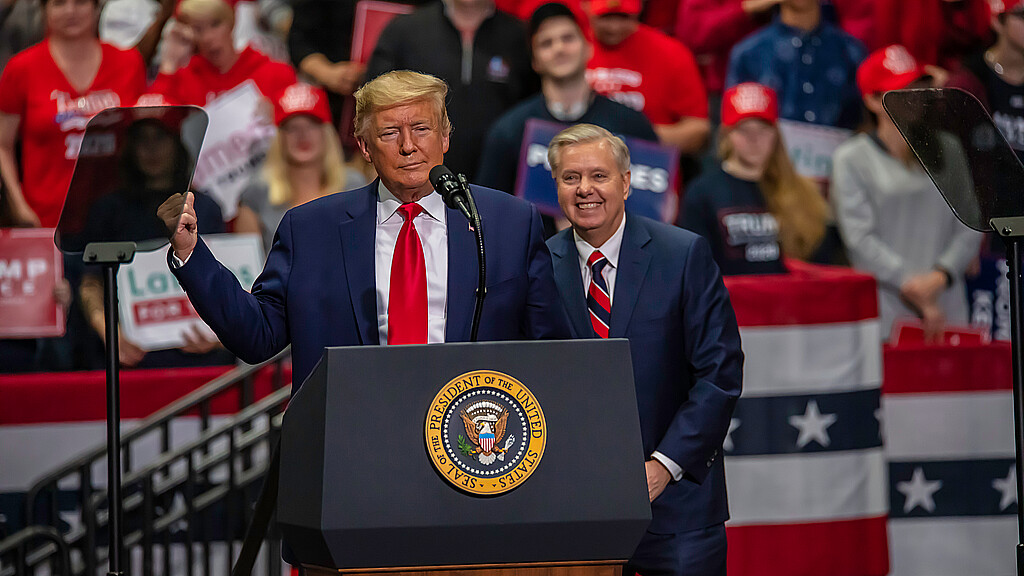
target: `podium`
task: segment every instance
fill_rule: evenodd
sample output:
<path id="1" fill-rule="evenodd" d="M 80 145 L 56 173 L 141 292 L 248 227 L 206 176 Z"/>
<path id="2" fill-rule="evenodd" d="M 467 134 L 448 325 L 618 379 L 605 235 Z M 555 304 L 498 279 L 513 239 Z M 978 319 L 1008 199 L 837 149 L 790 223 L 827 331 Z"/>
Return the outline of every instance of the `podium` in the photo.
<path id="1" fill-rule="evenodd" d="M 616 574 L 638 545 L 651 518 L 629 346 L 625 339 L 428 345 L 418 346 L 329 348 L 291 401 L 283 422 L 277 519 L 287 548 L 296 561 L 313 574 L 408 572 L 582 576 Z"/>

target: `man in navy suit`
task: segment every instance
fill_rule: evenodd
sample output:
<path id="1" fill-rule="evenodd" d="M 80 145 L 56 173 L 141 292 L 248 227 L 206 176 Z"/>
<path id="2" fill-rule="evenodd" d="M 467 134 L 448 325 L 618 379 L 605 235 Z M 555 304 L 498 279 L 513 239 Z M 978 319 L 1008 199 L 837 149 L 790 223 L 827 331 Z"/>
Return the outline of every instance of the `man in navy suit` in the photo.
<path id="1" fill-rule="evenodd" d="M 179 222 L 169 200 L 161 214 L 172 231 L 169 264 L 200 316 L 212 327 L 226 347 L 250 364 L 267 359 L 292 343 L 293 380 L 298 386 L 311 372 L 326 346 L 433 343 L 469 340 L 477 279 L 476 243 L 472 231 L 461 213 L 446 208 L 428 180 L 429 169 L 443 162 L 451 128 L 444 105 L 447 86 L 437 78 L 404 70 L 381 75 L 356 93 L 356 132 L 362 155 L 375 166 L 379 178 L 367 187 L 314 200 L 289 211 L 282 220 L 263 271 L 248 294 L 228 270 L 218 263 L 196 232 L 196 219 L 189 193 Z M 479 340 L 569 338 L 569 330 L 556 289 L 538 212 L 529 204 L 499 191 L 476 187 L 472 189 L 481 216 L 487 250 L 487 291 L 479 332 Z"/>
<path id="2" fill-rule="evenodd" d="M 556 135 L 547 153 L 557 185 L 559 202 L 572 227 L 549 239 L 557 286 L 569 315 L 573 336 L 584 338 L 606 337 L 630 339 L 646 466 L 653 520 L 623 574 L 661 575 L 724 575 L 726 571 L 726 540 L 724 524 L 728 513 L 721 449 L 741 387 L 743 358 L 734 310 L 706 240 L 687 231 L 624 213 L 630 178 L 629 152 L 622 140 L 596 125 L 579 124 Z"/>

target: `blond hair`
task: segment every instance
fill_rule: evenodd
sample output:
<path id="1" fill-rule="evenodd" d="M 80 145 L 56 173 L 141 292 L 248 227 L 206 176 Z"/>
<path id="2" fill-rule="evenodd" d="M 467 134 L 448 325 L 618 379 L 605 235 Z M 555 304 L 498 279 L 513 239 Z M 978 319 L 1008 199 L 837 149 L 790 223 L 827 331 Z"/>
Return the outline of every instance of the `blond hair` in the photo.
<path id="1" fill-rule="evenodd" d="M 187 22 L 191 19 L 196 18 L 208 18 L 226 20 L 233 24 L 234 20 L 234 13 L 230 5 L 224 0 L 183 0 L 178 7 L 177 11 L 180 20 Z"/>
<path id="2" fill-rule="evenodd" d="M 779 239 L 783 252 L 788 256 L 804 260 L 810 258 L 823 240 L 826 232 L 826 222 L 829 216 L 827 204 L 815 182 L 798 174 L 790 161 L 781 132 L 776 128 L 776 142 L 758 185 L 765 199 L 768 210 L 779 223 Z M 728 136 L 731 129 L 724 126 L 720 129 L 718 153 L 723 161 L 731 157 L 734 151 Z"/>
<path id="3" fill-rule="evenodd" d="M 381 75 L 367 83 L 354 93 L 356 104 L 354 122 L 354 134 L 359 137 L 364 137 L 369 129 L 372 115 L 381 110 L 423 101 L 431 103 L 437 111 L 442 135 L 449 135 L 452 128 L 447 112 L 445 102 L 449 86 L 442 80 L 430 75 L 404 70 L 396 70 Z"/>
<path id="4" fill-rule="evenodd" d="M 285 153 L 283 141 L 283 132 L 279 129 L 268 150 L 263 169 L 263 175 L 268 185 L 268 199 L 273 206 L 290 206 L 293 200 L 293 190 L 288 175 L 290 163 Z M 341 191 L 345 181 L 345 168 L 338 134 L 330 122 L 322 124 L 324 143 L 321 177 L 321 195 Z"/>
<path id="5" fill-rule="evenodd" d="M 595 142 L 607 142 L 615 159 L 620 172 L 624 173 L 630 170 L 630 155 L 629 150 L 623 140 L 602 127 L 586 123 L 575 125 L 565 129 L 556 135 L 549 144 L 547 155 L 553 176 L 557 171 L 562 151 L 570 146 Z"/>

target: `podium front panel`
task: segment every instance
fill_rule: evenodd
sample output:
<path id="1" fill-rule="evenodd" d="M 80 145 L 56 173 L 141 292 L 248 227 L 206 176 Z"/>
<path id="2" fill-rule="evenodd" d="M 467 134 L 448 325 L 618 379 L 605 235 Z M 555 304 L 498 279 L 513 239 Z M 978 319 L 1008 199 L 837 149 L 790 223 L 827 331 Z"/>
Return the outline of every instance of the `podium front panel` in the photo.
<path id="1" fill-rule="evenodd" d="M 365 568 L 611 560 L 629 558 L 651 518 L 628 341 L 622 340 L 562 341 L 328 348 L 317 368 L 294 396 L 284 419 L 278 516 L 286 543 L 301 563 L 334 568 Z M 531 391 L 542 409 L 547 432 L 544 452 L 531 475 L 506 493 L 479 496 L 456 487 L 440 473 L 429 458 L 424 426 L 434 399 L 451 380 L 479 369 L 509 375 Z"/>

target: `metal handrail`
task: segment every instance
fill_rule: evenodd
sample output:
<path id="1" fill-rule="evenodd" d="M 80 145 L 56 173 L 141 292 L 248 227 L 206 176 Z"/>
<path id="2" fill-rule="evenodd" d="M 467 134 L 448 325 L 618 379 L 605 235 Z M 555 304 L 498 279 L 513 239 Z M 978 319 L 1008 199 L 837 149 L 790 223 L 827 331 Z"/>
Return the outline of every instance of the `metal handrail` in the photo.
<path id="1" fill-rule="evenodd" d="M 201 437 L 174 451 L 163 455 L 156 461 L 124 478 L 122 485 L 126 488 L 142 485 L 143 495 L 131 494 L 125 498 L 123 510 L 126 515 L 135 512 L 147 512 L 144 508 L 148 499 L 173 493 L 217 465 L 230 462 L 235 452 L 255 444 L 280 428 L 282 413 L 272 417 L 267 429 L 253 435 L 243 443 L 235 443 L 233 449 L 216 455 L 206 454 L 201 463 L 191 464 L 196 460 L 195 456 L 204 454 L 211 443 L 226 434 L 233 435 L 235 431 L 256 418 L 269 413 L 286 401 L 290 395 L 290 388 L 284 388 L 269 395 L 216 428 L 206 431 Z M 234 491 L 248 487 L 263 477 L 266 471 L 266 465 L 261 465 L 245 474 L 240 474 L 235 480 L 209 488 L 190 501 L 188 510 L 168 511 L 158 517 L 153 517 L 150 525 L 125 533 L 125 546 L 130 547 L 141 543 L 156 532 L 167 532 L 175 523 L 208 510 Z M 155 478 L 176 462 L 186 458 L 190 464 L 187 473 L 162 478 L 158 487 Z M 85 507 L 90 510 L 98 510 L 107 496 L 105 492 L 95 493 Z M 86 535 L 83 529 L 64 536 L 69 545 L 74 546 Z M 99 513 L 93 530 L 102 530 L 107 524 L 106 516 Z M 100 564 L 108 559 L 105 550 L 100 549 L 95 558 Z"/>
<path id="2" fill-rule="evenodd" d="M 124 513 L 139 515 L 142 527 L 133 529 L 126 536 L 127 546 L 142 546 L 146 574 L 152 574 L 153 546 L 165 548 L 164 573 L 168 572 L 169 547 L 175 540 L 175 524 L 183 520 L 189 523 L 186 533 L 189 575 L 193 571 L 191 547 L 193 524 L 199 527 L 208 573 L 210 541 L 201 512 L 207 518 L 215 505 L 223 502 L 229 518 L 245 518 L 249 515 L 243 495 L 266 474 L 267 462 L 254 460 L 252 450 L 278 433 L 291 388 L 283 384 L 281 363 L 290 353 L 288 349 L 261 364 L 236 367 L 146 418 L 136 427 L 124 434 L 121 450 L 131 454 L 132 442 L 154 433 L 160 434 L 161 452 L 141 467 L 132 470 L 130 458 L 124 458 Z M 61 554 L 63 574 L 96 574 L 106 560 L 106 550 L 97 546 L 97 536 L 108 521 L 106 507 L 107 489 L 93 486 L 92 467 L 107 456 L 104 445 L 83 454 L 35 482 L 25 498 L 26 522 L 40 524 L 59 523 L 57 496 L 66 480 L 77 480 L 82 525 L 63 535 L 55 526 L 28 526 L 0 543 L 16 547 L 12 549 L 0 548 L 0 553 L 8 555 L 16 549 L 18 562 L 25 563 L 29 556 L 24 551 L 25 542 L 44 537 L 52 542 L 32 550 L 30 566 L 53 561 L 54 554 Z M 170 422 L 179 416 L 197 413 L 200 421 L 200 435 L 171 450 Z M 211 426 L 211 404 L 216 398 L 239 386 L 240 411 Z M 270 364 L 275 365 L 273 391 L 258 401 L 253 402 L 252 376 Z M 160 510 L 160 503 L 185 491 L 187 510 Z M 35 514 L 43 493 L 51 496 L 48 503 L 49 521 L 40 523 Z M 218 468 L 226 472 L 226 483 L 212 480 Z M 279 543 L 272 537 L 268 569 Z M 269 418 L 265 427 L 258 424 L 263 418 Z M 176 467 L 188 468 L 184 476 Z M 0 576 L 9 576 L 4 567 Z"/>
<path id="3" fill-rule="evenodd" d="M 68 546 L 57 529 L 49 526 L 30 526 L 0 541 L 0 557 L 18 549 L 21 553 L 13 566 L 13 572 L 9 572 L 10 567 L 0 567 L 0 576 L 25 573 L 27 567 L 37 565 L 50 558 L 55 551 L 59 556 L 60 570 L 54 572 L 63 576 L 69 576 L 71 572 L 70 554 Z M 37 539 L 47 540 L 48 544 L 31 552 L 26 549 L 28 544 Z"/>
<path id="4" fill-rule="evenodd" d="M 174 418 L 194 410 L 203 403 L 229 390 L 242 380 L 255 374 L 266 366 L 279 362 L 290 356 L 290 346 L 267 361 L 256 365 L 240 365 L 235 367 L 144 419 L 142 423 L 121 435 L 122 445 L 126 444 L 157 429 Z M 31 518 L 37 495 L 46 486 L 51 485 L 88 464 L 106 457 L 106 445 L 102 444 L 37 480 L 26 494 L 26 520 Z"/>

